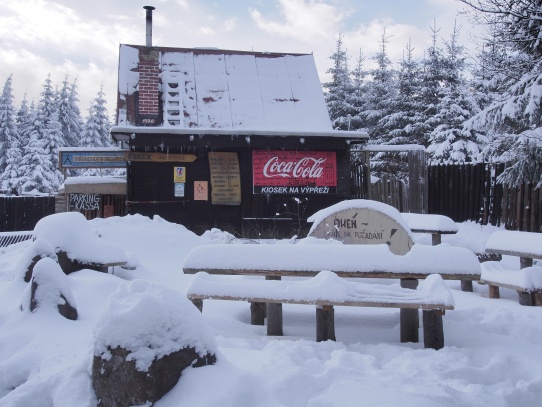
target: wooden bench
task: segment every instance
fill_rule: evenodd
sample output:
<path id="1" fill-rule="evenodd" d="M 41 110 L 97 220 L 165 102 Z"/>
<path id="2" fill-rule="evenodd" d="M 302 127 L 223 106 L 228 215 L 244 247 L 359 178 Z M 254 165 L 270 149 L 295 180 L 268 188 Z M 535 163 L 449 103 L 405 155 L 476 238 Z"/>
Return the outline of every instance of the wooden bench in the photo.
<path id="1" fill-rule="evenodd" d="M 457 224 L 450 218 L 446 216 L 434 214 L 401 213 L 401 215 L 405 220 L 410 230 L 414 233 L 429 233 L 432 237 L 432 245 L 438 245 L 442 243 L 442 234 L 455 234 L 459 231 Z"/>
<path id="2" fill-rule="evenodd" d="M 212 276 L 204 272 L 197 273 L 187 289 L 187 296 L 202 312 L 204 299 L 247 301 L 252 303 L 295 304 L 308 304 L 316 306 L 316 341 L 336 340 L 334 321 L 334 306 L 376 307 L 410 309 L 416 312 L 421 308 L 423 315 L 424 347 L 438 349 L 444 347 L 444 337 L 442 320 L 445 310 L 451 310 L 455 307 L 452 295 L 440 276 L 432 275 L 422 282 L 416 290 L 401 287 L 397 284 L 389 286 L 377 284 L 370 284 L 348 281 L 329 271 L 323 271 L 308 280 L 297 281 L 234 280 L 223 276 Z M 278 319 L 268 319 L 267 335 L 283 335 L 282 317 Z M 401 330 L 418 330 L 418 324 L 406 327 L 402 325 L 408 323 L 412 325 L 413 321 L 401 321 Z"/>
<path id="3" fill-rule="evenodd" d="M 487 262 L 482 265 L 482 274 L 480 283 L 489 285 L 489 298 L 500 298 L 499 287 L 512 289 L 518 291 L 518 300 L 521 305 L 542 305 L 542 267 L 533 266 L 533 259 L 542 259 L 542 234 L 533 232 L 509 231 L 497 231 L 490 236 L 486 244 L 486 252 L 495 254 L 519 257 L 519 270 L 504 267 L 501 262 Z"/>
<path id="4" fill-rule="evenodd" d="M 431 214 L 401 213 L 411 231 L 414 233 L 427 233 L 432 235 L 432 245 L 434 246 L 442 243 L 442 235 L 458 234 L 459 229 L 456 223 L 450 218 L 443 215 Z M 497 261 L 501 260 L 501 255 L 485 252 L 476 254 L 480 263 L 488 261 Z M 473 287 L 472 280 L 461 280 L 461 290 L 467 292 L 473 292 Z"/>
<path id="5" fill-rule="evenodd" d="M 185 258 L 182 267 L 185 274 L 195 274 L 200 271 L 220 275 L 249 275 L 264 276 L 267 280 L 278 279 L 285 276 L 300 277 L 313 277 L 323 270 L 328 270 L 341 277 L 350 278 L 373 278 L 400 279 L 400 285 L 404 288 L 416 289 L 419 279 L 423 279 L 432 274 L 440 274 L 443 279 L 475 281 L 480 279 L 481 268 L 476 255 L 467 249 L 442 245 L 436 246 L 414 245 L 411 251 L 402 256 L 391 253 L 386 245 L 347 245 L 327 244 L 221 244 L 198 246 L 191 250 Z M 401 307 L 401 342 L 419 342 L 418 329 L 407 329 L 420 323 L 417 310 Z M 267 302 L 265 306 L 260 300 L 251 303 L 251 320 L 253 324 L 263 325 L 265 313 L 268 319 L 283 319 L 280 304 Z"/>

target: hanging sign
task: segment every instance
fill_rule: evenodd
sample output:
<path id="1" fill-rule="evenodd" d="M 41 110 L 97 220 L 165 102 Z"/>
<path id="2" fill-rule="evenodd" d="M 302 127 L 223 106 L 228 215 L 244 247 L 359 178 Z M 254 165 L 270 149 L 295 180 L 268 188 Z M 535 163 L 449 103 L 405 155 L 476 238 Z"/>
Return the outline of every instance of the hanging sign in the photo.
<path id="1" fill-rule="evenodd" d="M 258 194 L 333 194 L 337 192 L 337 174 L 336 153 L 320 151 L 267 151 L 253 150 L 253 193 Z"/>
<path id="2" fill-rule="evenodd" d="M 126 164 L 124 151 L 104 150 L 91 150 L 79 151 L 75 150 L 73 151 L 59 150 L 59 169 L 70 168 L 112 168 L 125 167 Z"/>
<path id="3" fill-rule="evenodd" d="M 186 182 L 186 167 L 174 167 L 174 182 L 177 183 L 182 183 Z"/>
<path id="4" fill-rule="evenodd" d="M 209 152 L 209 158 L 211 182 L 211 199 L 213 204 L 228 205 L 241 205 L 241 193 L 240 170 L 238 160 L 237 153 L 233 152 Z"/>
<path id="5" fill-rule="evenodd" d="M 173 154 L 165 153 L 143 152 L 125 152 L 125 161 L 139 161 L 162 162 L 192 162 L 196 160 L 196 156 L 192 154 Z"/>

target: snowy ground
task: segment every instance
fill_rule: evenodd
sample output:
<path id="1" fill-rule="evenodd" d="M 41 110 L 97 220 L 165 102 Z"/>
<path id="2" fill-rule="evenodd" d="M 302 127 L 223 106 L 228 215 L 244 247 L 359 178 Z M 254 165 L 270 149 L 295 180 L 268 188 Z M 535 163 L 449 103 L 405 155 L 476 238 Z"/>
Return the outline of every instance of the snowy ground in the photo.
<path id="1" fill-rule="evenodd" d="M 205 301 L 203 316 L 216 335 L 219 351 L 217 365 L 187 370 L 175 388 L 158 403 L 156 407 L 207 406 L 296 406 L 328 407 L 363 406 L 510 406 L 539 405 L 542 397 L 542 309 L 538 307 L 521 307 L 514 291 L 502 290 L 500 300 L 487 299 L 487 287 L 474 284 L 474 294 L 459 291 L 459 282 L 447 282 L 455 297 L 456 309 L 444 315 L 445 347 L 437 351 L 423 348 L 423 343 L 399 343 L 399 310 L 336 307 L 337 342 L 315 343 L 314 307 L 284 304 L 284 338 L 265 337 L 265 327 L 250 325 L 248 304 L 240 302 Z M 103 238 L 116 244 L 129 253 L 134 262 L 140 262 L 136 270 L 113 275 L 84 270 L 68 276 L 79 312 L 78 321 L 69 321 L 52 312 L 22 312 L 20 306 L 26 284 L 17 274 L 17 265 L 30 242 L 19 243 L 0 250 L 0 406 L 33 407 L 81 407 L 97 405 L 91 388 L 90 373 L 94 325 L 110 295 L 128 279 L 145 279 L 179 291 L 179 296 L 193 277 L 182 273 L 180 266 L 185 255 L 192 247 L 213 242 L 222 243 L 230 237 L 219 231 L 208 232 L 203 236 L 197 236 L 182 227 L 157 218 L 153 220 L 139 216 L 93 220 L 90 224 Z M 462 223 L 457 235 L 443 237 L 444 242 L 481 251 L 488 236 L 498 228 Z M 430 244 L 430 235 L 416 235 L 417 243 Z M 517 259 L 505 258 L 505 262 L 519 266 Z"/>

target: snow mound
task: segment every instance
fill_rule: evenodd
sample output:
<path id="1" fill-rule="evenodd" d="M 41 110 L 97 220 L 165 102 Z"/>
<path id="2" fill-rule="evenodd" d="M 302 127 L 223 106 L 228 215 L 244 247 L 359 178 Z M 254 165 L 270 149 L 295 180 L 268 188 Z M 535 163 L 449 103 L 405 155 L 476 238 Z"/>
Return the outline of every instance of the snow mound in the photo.
<path id="1" fill-rule="evenodd" d="M 58 313 L 58 306 L 63 305 L 67 302 L 75 308 L 76 304 L 66 276 L 58 264 L 52 258 L 43 258 L 35 264 L 32 280 L 38 285 L 34 296 L 34 300 L 37 305 L 36 311 L 48 309 L 52 309 Z M 21 307 L 23 311 L 29 311 L 29 307 L 31 302 L 31 290 L 32 284 L 28 284 L 23 294 L 22 306 Z"/>
<path id="2" fill-rule="evenodd" d="M 92 230 L 86 218 L 80 212 L 67 212 L 47 216 L 41 219 L 36 225 L 34 229 L 34 239 L 42 238 L 48 241 L 54 248 L 56 252 L 65 251 L 69 259 L 75 259 L 83 263 L 108 263 L 127 262 L 126 254 L 119 248 L 111 243 L 99 238 Z"/>
<path id="3" fill-rule="evenodd" d="M 204 356 L 208 353 L 216 354 L 217 345 L 214 336 L 198 310 L 189 300 L 178 292 L 143 280 L 135 280 L 130 283 L 121 285 L 112 295 L 98 318 L 94 333 L 94 354 L 105 359 L 110 357 L 109 350 L 119 347 L 127 350 L 131 353 L 127 360 L 134 360 L 138 370 L 147 371 L 153 359 L 157 359 L 186 347 L 193 347 L 200 356 Z"/>

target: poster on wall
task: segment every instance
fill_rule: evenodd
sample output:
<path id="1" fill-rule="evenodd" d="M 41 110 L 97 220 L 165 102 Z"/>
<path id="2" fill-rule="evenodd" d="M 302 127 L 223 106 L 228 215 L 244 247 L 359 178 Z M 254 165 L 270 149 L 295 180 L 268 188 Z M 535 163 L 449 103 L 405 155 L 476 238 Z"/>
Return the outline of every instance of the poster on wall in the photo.
<path id="1" fill-rule="evenodd" d="M 208 199 L 208 182 L 206 181 L 194 181 L 194 200 L 198 200 L 207 201 Z"/>
<path id="2" fill-rule="evenodd" d="M 240 171 L 237 153 L 233 152 L 209 152 L 208 156 L 209 158 L 211 185 L 211 198 L 212 204 L 229 205 L 241 205 L 241 190 Z"/>
<path id="3" fill-rule="evenodd" d="M 174 182 L 177 183 L 182 183 L 186 182 L 186 167 L 174 167 Z"/>
<path id="4" fill-rule="evenodd" d="M 253 167 L 253 193 L 258 194 L 335 194 L 337 190 L 337 170 L 336 153 L 327 151 L 276 151 L 254 150 L 252 163 Z"/>
<path id="5" fill-rule="evenodd" d="M 176 182 L 175 184 L 174 182 L 174 196 L 177 197 L 184 197 L 185 195 L 185 183 Z"/>

